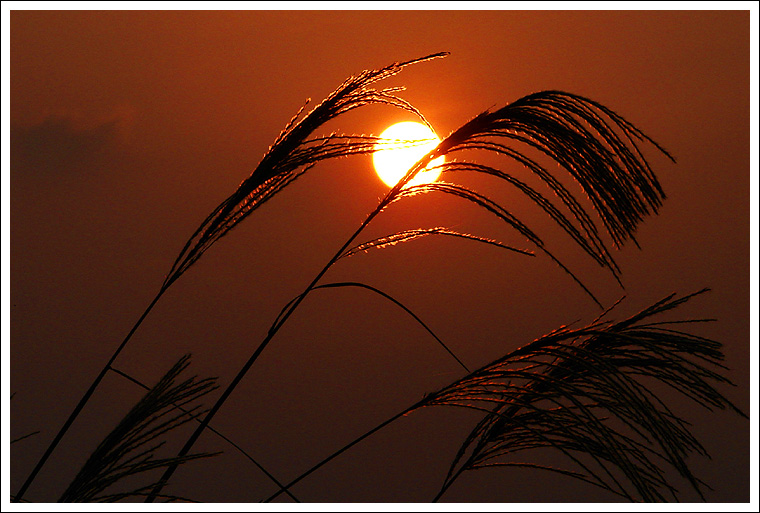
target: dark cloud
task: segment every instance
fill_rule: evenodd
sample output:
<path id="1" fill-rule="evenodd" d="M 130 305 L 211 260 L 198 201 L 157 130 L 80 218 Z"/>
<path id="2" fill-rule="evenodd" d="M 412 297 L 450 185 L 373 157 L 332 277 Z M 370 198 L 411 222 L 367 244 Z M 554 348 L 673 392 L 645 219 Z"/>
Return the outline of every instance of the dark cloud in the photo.
<path id="1" fill-rule="evenodd" d="M 73 170 L 85 165 L 92 165 L 113 152 L 119 146 L 119 119 L 108 121 L 89 127 L 77 127 L 72 119 L 64 117 L 49 117 L 39 124 L 28 126 L 17 124 L 11 124 L 11 153 L 13 164 L 29 164 L 40 170 Z"/>

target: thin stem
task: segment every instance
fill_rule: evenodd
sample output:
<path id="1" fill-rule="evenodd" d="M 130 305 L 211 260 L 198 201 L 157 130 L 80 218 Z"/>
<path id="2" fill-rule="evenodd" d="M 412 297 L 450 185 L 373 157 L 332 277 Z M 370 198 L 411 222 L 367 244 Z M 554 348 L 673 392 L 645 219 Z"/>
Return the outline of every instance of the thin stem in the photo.
<path id="1" fill-rule="evenodd" d="M 137 329 L 172 282 L 170 282 L 161 287 L 158 293 L 118 347 L 92 383 L 55 437 L 46 450 L 14 498 L 14 502 L 19 502 L 42 468 L 56 447 L 86 404 L 96 389 L 111 367 L 113 363 Z"/>
<path id="2" fill-rule="evenodd" d="M 441 489 L 433 499 L 432 502 L 437 502 L 454 482 L 465 470 L 469 468 L 473 461 L 475 455 L 484 445 L 484 440 L 482 437 L 478 442 L 478 447 L 473 450 L 465 462 L 460 464 L 458 469 L 452 474 L 454 467 L 457 463 L 459 456 L 454 461 L 445 479 Z"/>
<path id="3" fill-rule="evenodd" d="M 27 434 L 17 438 L 10 441 L 11 444 L 18 442 L 40 433 L 40 431 L 39 430 Z"/>
<path id="4" fill-rule="evenodd" d="M 283 493 L 288 493 L 288 489 L 336 457 L 381 429 L 398 419 L 414 411 L 430 405 L 429 401 L 449 387 L 447 386 L 431 394 L 428 394 L 416 403 L 381 423 L 324 459 L 306 471 L 301 474 L 268 498 L 263 502 L 270 502 Z M 469 372 L 467 377 L 473 376 L 475 372 Z M 442 490 L 439 497 L 443 492 Z"/>
<path id="5" fill-rule="evenodd" d="M 366 433 L 324 459 L 300 475 L 264 501 L 265 502 L 270 502 L 284 492 L 290 494 L 288 489 L 333 459 L 392 422 L 418 408 L 423 404 L 423 400 L 390 418 L 380 424 Z"/>
<path id="6" fill-rule="evenodd" d="M 441 497 L 459 476 L 464 470 L 465 470 L 466 466 L 461 466 L 455 474 L 445 481 L 441 489 L 431 502 L 437 502 Z"/>

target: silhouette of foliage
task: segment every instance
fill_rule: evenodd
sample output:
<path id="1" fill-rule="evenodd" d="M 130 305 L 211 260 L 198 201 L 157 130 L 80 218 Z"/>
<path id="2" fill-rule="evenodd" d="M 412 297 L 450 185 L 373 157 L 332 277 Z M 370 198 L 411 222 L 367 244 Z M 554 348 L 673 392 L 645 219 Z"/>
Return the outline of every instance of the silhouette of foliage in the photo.
<path id="1" fill-rule="evenodd" d="M 357 244 L 364 229 L 391 204 L 420 194 L 441 193 L 455 196 L 499 218 L 560 267 L 602 308 L 592 291 L 550 251 L 544 239 L 525 221 L 485 193 L 446 181 L 412 186 L 411 179 L 442 155 L 449 159 L 439 166 L 445 178 L 455 173 L 484 173 L 508 183 L 540 208 L 581 250 L 621 283 L 621 271 L 604 239 L 618 247 L 634 237 L 638 224 L 661 207 L 665 194 L 639 146 L 647 144 L 672 160 L 669 153 L 615 111 L 580 95 L 551 90 L 533 93 L 495 110 L 482 112 L 459 127 L 409 169 L 301 293 L 282 308 L 266 335 L 202 420 L 175 459 L 151 461 L 146 451 L 127 459 L 146 468 L 165 467 L 164 475 L 153 485 L 129 493 L 146 495 L 148 503 L 161 496 L 161 490 L 216 414 L 265 348 L 305 298 L 314 290 L 344 287 L 364 288 L 385 298 L 410 313 L 469 374 L 381 424 L 280 489 L 279 495 L 312 471 L 397 418 L 422 407 L 448 405 L 484 411 L 486 415 L 465 440 L 455 458 L 436 501 L 464 471 L 491 466 L 536 466 L 540 464 L 509 460 L 515 453 L 546 446 L 566 454 L 577 468 L 552 470 L 592 483 L 629 500 L 655 501 L 678 498 L 674 487 L 668 483 L 662 465 L 672 467 L 700 493 L 703 485 L 688 468 L 685 457 L 689 452 L 705 453 L 684 422 L 662 403 L 648 383 L 652 381 L 670 386 L 703 406 L 736 409 L 711 385 L 729 383 L 718 371 L 709 369 L 722 359 L 719 343 L 666 327 L 664 323 L 644 323 L 649 317 L 675 308 L 691 297 L 675 299 L 671 296 L 623 322 L 597 321 L 580 330 L 563 327 L 473 373 L 417 315 L 394 297 L 361 282 L 320 283 L 324 275 L 342 258 L 432 235 L 445 235 L 490 244 L 533 257 L 533 251 L 520 249 L 480 235 L 462 233 L 443 227 L 409 229 Z M 320 162 L 339 157 L 373 153 L 384 142 L 376 136 L 333 134 L 314 137 L 313 132 L 342 114 L 370 104 L 383 104 L 409 111 L 429 125 L 419 110 L 395 94 L 404 88 L 373 89 L 370 85 L 401 72 L 404 67 L 448 55 L 443 52 L 373 70 L 368 70 L 348 79 L 307 115 L 302 108 L 286 125 L 250 176 L 205 218 L 178 254 L 159 291 L 65 423 L 18 494 L 18 500 L 139 325 L 165 291 L 215 243 L 250 214 Z M 158 410 L 142 405 L 150 414 L 133 415 L 97 450 L 65 499 L 116 500 L 125 495 L 101 494 L 112 478 L 131 471 L 120 458 L 136 449 L 131 443 Z M 499 167 L 465 159 L 484 151 L 519 164 L 542 182 L 545 193 Z M 574 180 L 582 194 L 571 192 L 561 178 Z M 167 403 L 160 393 L 153 401 Z"/>

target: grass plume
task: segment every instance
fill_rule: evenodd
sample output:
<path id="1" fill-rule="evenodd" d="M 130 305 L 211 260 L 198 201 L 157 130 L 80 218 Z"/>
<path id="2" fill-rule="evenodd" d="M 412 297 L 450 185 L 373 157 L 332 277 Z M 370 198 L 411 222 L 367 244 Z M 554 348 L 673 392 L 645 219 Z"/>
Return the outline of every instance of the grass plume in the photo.
<path id="1" fill-rule="evenodd" d="M 308 114 L 301 117 L 302 109 L 294 116 L 279 135 L 250 176 L 242 182 L 236 191 L 213 210 L 187 242 L 166 278 L 164 287 L 174 281 L 186 270 L 215 242 L 265 202 L 299 177 L 318 162 L 333 158 L 374 152 L 379 138 L 370 136 L 331 134 L 327 136 L 310 138 L 313 132 L 331 119 L 355 109 L 372 104 L 390 105 L 412 113 L 428 124 L 423 115 L 417 109 L 394 93 L 402 91 L 402 87 L 375 89 L 369 85 L 399 73 L 405 66 L 448 55 L 442 52 L 402 63 L 396 63 L 377 70 L 366 70 L 348 79 Z"/>
<path id="2" fill-rule="evenodd" d="M 463 471 L 496 466 L 529 466 L 562 473 L 598 486 L 629 500 L 660 501 L 677 498 L 676 489 L 667 482 L 663 466 L 675 469 L 702 496 L 703 484 L 689 469 L 685 458 L 691 452 L 706 456 L 706 451 L 689 430 L 687 422 L 671 410 L 659 397 L 657 386 L 664 385 L 678 392 L 698 405 L 710 409 L 729 409 L 747 417 L 714 387 L 732 383 L 720 374 L 722 357 L 721 343 L 672 328 L 668 322 L 648 323 L 649 318 L 673 309 L 706 290 L 684 297 L 669 296 L 630 318 L 617 322 L 599 320 L 579 329 L 562 327 L 474 372 L 426 398 L 424 406 L 457 406 L 485 412 L 485 416 L 471 432 L 457 453 L 438 498 Z M 532 449 L 551 447 L 565 454 L 576 468 L 570 469 L 547 467 L 514 458 Z M 701 322 L 705 319 L 693 319 L 674 323 Z"/>
<path id="3" fill-rule="evenodd" d="M 114 429 L 104 438 L 60 497 L 59 502 L 113 502 L 133 497 L 146 495 L 157 483 L 153 482 L 129 491 L 106 493 L 110 487 L 126 478 L 174 464 L 183 464 L 189 461 L 212 456 L 208 453 L 187 455 L 182 457 L 155 458 L 156 451 L 166 442 L 161 439 L 178 427 L 204 413 L 197 403 L 199 399 L 216 388 L 215 379 L 209 378 L 198 380 L 194 376 L 178 382 L 180 375 L 189 365 L 190 355 L 185 355 L 162 377 L 124 417 Z M 162 496 L 171 500 L 180 499 L 172 496 Z"/>
<path id="4" fill-rule="evenodd" d="M 455 237 L 484 243 L 519 253 L 529 256 L 534 256 L 534 253 L 530 251 L 512 247 L 492 239 L 455 231 L 441 227 L 407 230 L 398 232 L 363 243 L 346 250 L 339 258 L 349 257 L 359 253 L 378 248 L 392 246 L 401 242 L 406 242 L 429 235 L 442 235 Z"/>

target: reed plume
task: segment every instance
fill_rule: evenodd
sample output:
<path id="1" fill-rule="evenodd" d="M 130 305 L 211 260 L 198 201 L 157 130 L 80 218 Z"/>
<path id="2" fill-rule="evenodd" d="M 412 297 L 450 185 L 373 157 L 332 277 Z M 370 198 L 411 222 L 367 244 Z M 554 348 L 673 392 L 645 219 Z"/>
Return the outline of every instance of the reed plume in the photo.
<path id="1" fill-rule="evenodd" d="M 667 480 L 663 467 L 673 468 L 702 496 L 703 484 L 689 469 L 686 459 L 689 452 L 707 456 L 706 451 L 690 431 L 688 422 L 670 409 L 661 399 L 660 384 L 671 388 L 700 406 L 710 409 L 729 409 L 747 417 L 714 387 L 732 383 L 721 374 L 723 356 L 719 342 L 674 329 L 675 324 L 704 322 L 708 319 L 649 322 L 651 317 L 675 308 L 707 289 L 685 297 L 669 296 L 628 319 L 616 322 L 598 320 L 582 328 L 562 327 L 486 366 L 428 397 L 423 406 L 457 406 L 485 412 L 485 416 L 470 433 L 456 455 L 437 500 L 463 471 L 496 466 L 534 467 L 564 474 L 600 487 L 631 501 L 664 501 L 670 498 L 677 500 L 677 491 Z M 515 459 L 519 453 L 546 446 L 562 452 L 574 466 L 573 470 L 550 467 Z"/>
<path id="2" fill-rule="evenodd" d="M 156 484 L 150 483 L 132 490 L 106 493 L 108 489 L 117 483 L 130 477 L 174 464 L 183 464 L 190 461 L 215 455 L 210 453 L 193 454 L 181 457 L 157 458 L 156 453 L 165 442 L 162 438 L 175 429 L 204 413 L 200 404 L 196 404 L 200 398 L 217 388 L 215 379 L 209 378 L 198 380 L 194 376 L 178 382 L 180 376 L 190 364 L 190 355 L 185 355 L 160 379 L 124 417 L 97 447 L 61 496 L 58 502 L 115 502 L 128 498 L 146 495 Z M 170 500 L 185 500 L 174 496 L 161 496 Z"/>
<path id="3" fill-rule="evenodd" d="M 302 116 L 305 106 L 292 118 L 270 147 L 252 174 L 240 184 L 237 190 L 212 211 L 186 243 L 167 276 L 163 286 L 168 286 L 185 271 L 213 244 L 259 207 L 319 162 L 329 159 L 374 152 L 380 138 L 372 136 L 335 134 L 310 138 L 313 132 L 327 122 L 349 111 L 372 104 L 388 105 L 410 112 L 429 125 L 420 111 L 394 93 L 402 91 L 403 87 L 377 89 L 369 88 L 371 84 L 398 74 L 404 67 L 447 55 L 447 51 L 392 65 L 376 70 L 366 70 L 355 76 L 349 78 L 310 112 Z"/>

